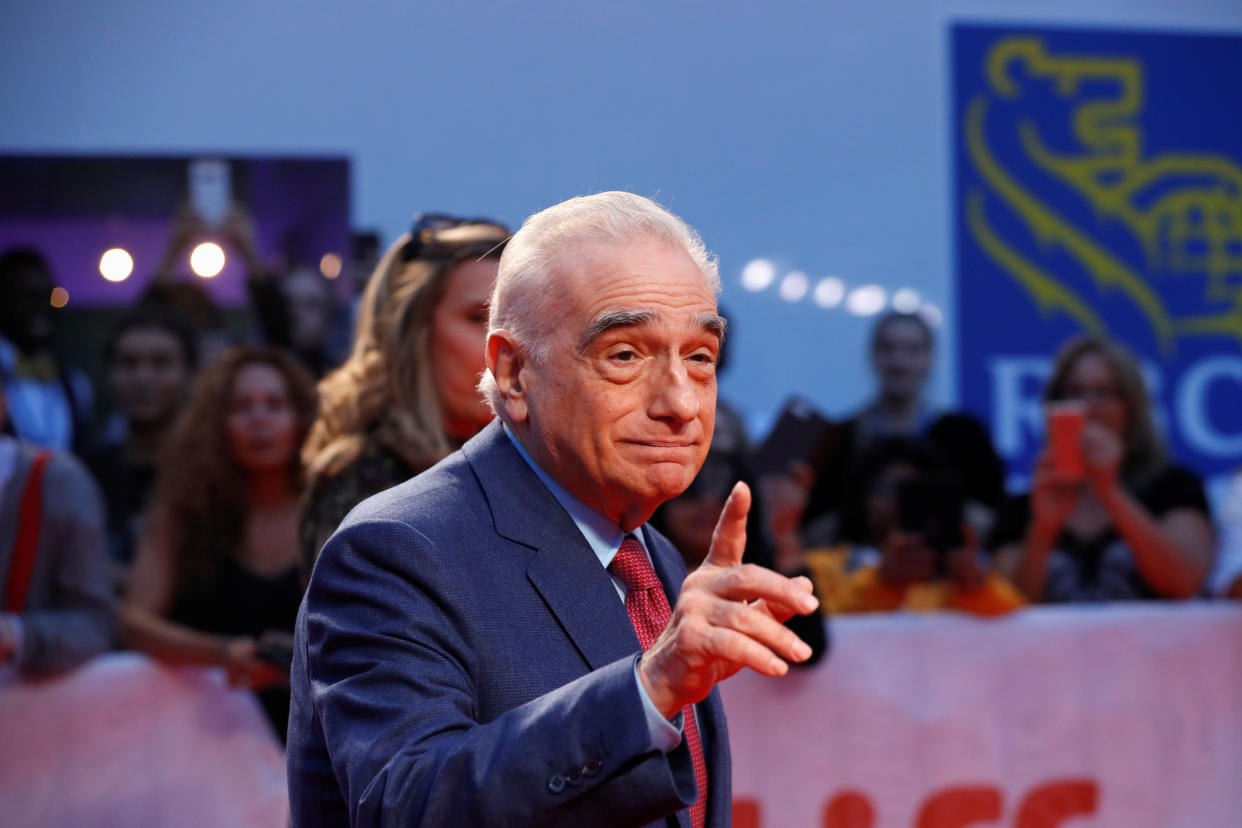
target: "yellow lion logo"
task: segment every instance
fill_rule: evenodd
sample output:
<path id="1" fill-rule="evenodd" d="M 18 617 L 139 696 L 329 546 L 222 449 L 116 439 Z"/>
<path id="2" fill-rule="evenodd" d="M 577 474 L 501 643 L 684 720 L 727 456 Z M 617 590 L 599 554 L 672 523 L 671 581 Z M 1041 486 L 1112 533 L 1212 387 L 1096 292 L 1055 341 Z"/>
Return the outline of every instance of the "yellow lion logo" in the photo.
<path id="1" fill-rule="evenodd" d="M 1222 155 L 1163 154 L 1144 157 L 1143 131 L 1136 121 L 1143 105 L 1143 73 L 1139 61 L 1120 58 L 1048 55 L 1040 38 L 1012 37 L 999 41 L 989 52 L 985 67 L 988 89 L 970 100 L 964 127 L 968 156 L 987 187 L 973 187 L 966 195 L 967 228 L 982 250 L 1029 293 L 1042 313 L 1064 312 L 1092 333 L 1106 334 L 1105 325 L 1084 298 L 1004 240 L 987 220 L 984 208 L 989 195 L 1003 202 L 1044 249 L 1053 244 L 1074 259 L 1101 292 L 1120 291 L 1142 314 L 1165 355 L 1172 353 L 1180 336 L 1224 335 L 1242 342 L 1242 168 Z M 1016 128 L 1021 147 L 1033 165 L 1086 199 L 1100 219 L 1119 222 L 1143 248 L 1146 273 L 1142 273 L 1084 228 L 1073 224 L 1027 188 L 997 158 L 988 145 L 985 128 L 990 110 L 998 101 L 1019 101 L 1027 90 L 1017 81 L 1019 77 L 1041 80 L 1065 101 L 1085 97 L 1071 109 L 1070 131 L 1078 148 L 1068 153 L 1050 150 L 1033 116 L 1021 117 Z M 1163 279 L 1176 280 L 1163 288 L 1180 291 L 1201 281 L 1203 312 L 1175 315 L 1162 303 L 1152 285 Z M 1117 91 L 1105 97 L 1094 96 L 1100 88 Z"/>

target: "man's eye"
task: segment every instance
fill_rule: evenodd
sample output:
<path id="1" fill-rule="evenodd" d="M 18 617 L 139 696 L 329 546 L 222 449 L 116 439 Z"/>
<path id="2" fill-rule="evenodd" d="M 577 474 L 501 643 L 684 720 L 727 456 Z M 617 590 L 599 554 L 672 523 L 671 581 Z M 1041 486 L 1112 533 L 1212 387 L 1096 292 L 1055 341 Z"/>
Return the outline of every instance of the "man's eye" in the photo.
<path id="1" fill-rule="evenodd" d="M 622 362 L 629 362 L 634 360 L 638 357 L 637 353 L 631 350 L 626 350 L 614 353 L 612 359 Z"/>

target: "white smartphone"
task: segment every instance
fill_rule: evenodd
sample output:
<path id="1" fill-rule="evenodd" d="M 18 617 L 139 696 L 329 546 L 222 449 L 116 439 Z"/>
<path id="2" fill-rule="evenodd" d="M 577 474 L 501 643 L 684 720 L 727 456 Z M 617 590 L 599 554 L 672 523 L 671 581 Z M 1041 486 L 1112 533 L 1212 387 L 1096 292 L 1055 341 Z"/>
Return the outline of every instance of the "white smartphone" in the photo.
<path id="1" fill-rule="evenodd" d="M 188 169 L 188 180 L 191 204 L 200 218 L 210 226 L 217 226 L 222 223 L 229 208 L 231 197 L 231 172 L 228 160 L 216 158 L 201 158 L 190 161 Z"/>

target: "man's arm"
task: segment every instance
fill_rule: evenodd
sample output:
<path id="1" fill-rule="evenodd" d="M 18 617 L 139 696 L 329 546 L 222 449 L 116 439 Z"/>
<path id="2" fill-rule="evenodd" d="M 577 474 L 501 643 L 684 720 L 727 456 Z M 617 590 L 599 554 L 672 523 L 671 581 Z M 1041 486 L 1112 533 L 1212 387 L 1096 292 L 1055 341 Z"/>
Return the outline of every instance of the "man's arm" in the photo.
<path id="1" fill-rule="evenodd" d="M 306 667 L 303 675 L 294 675 L 294 696 L 308 693 L 331 755 L 333 770 L 346 801 L 352 825 L 642 825 L 685 808 L 695 797 L 693 770 L 684 744 L 668 755 L 652 750 L 631 657 L 621 659 L 483 723 L 472 675 L 502 666 L 475 663 L 461 627 L 476 621 L 459 617 L 464 605 L 453 593 L 464 586 L 462 572 L 443 563 L 454 550 L 440 550 L 404 523 L 372 520 L 337 533 L 321 555 L 303 610 L 298 637 Z M 530 653 L 530 672 L 539 671 L 539 653 Z"/>
<path id="2" fill-rule="evenodd" d="M 49 464 L 44 481 L 44 517 L 40 527 L 39 554 L 53 555 L 53 592 L 43 604 L 20 614 L 22 634 L 18 667 L 24 672 L 42 672 L 68 669 L 108 649 L 113 640 L 115 617 L 112 583 L 107 561 L 104 511 L 99 493 L 85 469 L 66 455 L 56 455 Z"/>

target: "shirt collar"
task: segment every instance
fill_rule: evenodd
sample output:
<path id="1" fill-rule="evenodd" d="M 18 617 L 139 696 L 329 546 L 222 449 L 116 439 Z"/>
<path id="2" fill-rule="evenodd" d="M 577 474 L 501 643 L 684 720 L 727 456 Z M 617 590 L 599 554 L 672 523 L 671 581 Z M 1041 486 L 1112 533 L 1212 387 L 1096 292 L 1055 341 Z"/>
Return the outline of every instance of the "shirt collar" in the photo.
<path id="1" fill-rule="evenodd" d="M 502 423 L 502 429 L 522 458 L 570 516 L 605 569 L 610 565 L 627 533 L 617 524 L 576 497 L 550 476 L 537 464 L 507 426 Z M 646 548 L 642 532 L 637 529 L 633 532 L 634 537 Z"/>

